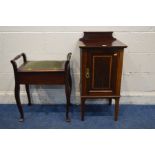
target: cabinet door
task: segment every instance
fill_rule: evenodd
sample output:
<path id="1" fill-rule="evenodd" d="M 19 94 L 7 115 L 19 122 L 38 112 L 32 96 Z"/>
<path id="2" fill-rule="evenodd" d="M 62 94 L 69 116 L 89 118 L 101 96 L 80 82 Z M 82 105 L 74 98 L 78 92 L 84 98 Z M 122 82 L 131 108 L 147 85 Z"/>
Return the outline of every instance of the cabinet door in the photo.
<path id="1" fill-rule="evenodd" d="M 115 92 L 116 81 L 117 73 L 117 52 L 109 50 L 107 50 L 103 51 L 103 49 L 99 50 L 98 49 L 96 50 L 92 49 L 94 50 L 89 51 L 88 56 L 87 67 L 85 73 L 86 73 L 87 83 L 87 91 L 88 95 L 94 96 L 103 95 L 113 95 Z"/>

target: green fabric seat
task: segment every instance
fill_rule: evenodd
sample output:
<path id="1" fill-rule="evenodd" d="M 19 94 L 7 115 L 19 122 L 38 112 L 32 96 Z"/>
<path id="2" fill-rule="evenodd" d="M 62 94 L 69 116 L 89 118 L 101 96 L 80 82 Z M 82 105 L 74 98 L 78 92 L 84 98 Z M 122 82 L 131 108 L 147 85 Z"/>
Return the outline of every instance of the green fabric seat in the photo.
<path id="1" fill-rule="evenodd" d="M 24 72 L 24 71 L 28 72 L 29 71 L 34 71 L 32 72 L 37 71 L 64 71 L 65 67 L 65 61 L 28 61 L 20 67 L 19 66 L 18 70 Z"/>

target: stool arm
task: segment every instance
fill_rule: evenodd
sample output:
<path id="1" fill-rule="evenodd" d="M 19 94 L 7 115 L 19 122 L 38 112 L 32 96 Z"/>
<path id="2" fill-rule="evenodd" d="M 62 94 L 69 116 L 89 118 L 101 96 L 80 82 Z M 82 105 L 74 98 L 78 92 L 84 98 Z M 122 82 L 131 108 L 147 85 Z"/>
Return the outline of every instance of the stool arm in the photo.
<path id="1" fill-rule="evenodd" d="M 70 61 L 72 53 L 71 52 L 67 54 L 67 60 Z"/>
<path id="2" fill-rule="evenodd" d="M 70 69 L 70 61 L 72 53 L 68 53 L 66 62 L 65 63 L 65 85 L 66 93 L 68 94 L 69 98 L 70 98 L 71 93 L 72 87 L 72 81 Z M 68 101 L 67 102 L 69 105 L 70 103 L 70 99 L 68 100 L 69 99 L 67 99 Z"/>
<path id="3" fill-rule="evenodd" d="M 68 79 L 68 78 L 70 75 L 70 61 L 72 53 L 68 53 L 66 62 L 65 63 L 65 75 L 67 79 Z"/>
<path id="4" fill-rule="evenodd" d="M 17 55 L 15 58 L 10 61 L 11 62 L 13 66 L 14 72 L 17 72 L 17 65 L 16 60 L 17 60 L 22 57 L 23 57 L 23 60 L 25 64 L 27 61 L 26 54 L 24 53 L 20 53 L 22 54 Z"/>
<path id="5" fill-rule="evenodd" d="M 72 53 L 71 52 L 67 54 L 67 59 L 65 63 L 65 71 L 67 74 L 69 70 L 70 72 L 70 61 Z"/>
<path id="6" fill-rule="evenodd" d="M 22 53 L 18 55 L 12 60 L 10 61 L 15 61 L 21 57 L 23 57 L 23 61 L 26 62 L 27 60 L 25 53 Z"/>

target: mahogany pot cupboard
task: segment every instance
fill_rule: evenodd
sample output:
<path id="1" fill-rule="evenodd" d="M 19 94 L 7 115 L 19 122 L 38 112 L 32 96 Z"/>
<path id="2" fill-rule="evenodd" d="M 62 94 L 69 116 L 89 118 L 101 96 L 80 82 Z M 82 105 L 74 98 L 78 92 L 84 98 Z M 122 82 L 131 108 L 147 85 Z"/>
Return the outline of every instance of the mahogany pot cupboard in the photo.
<path id="1" fill-rule="evenodd" d="M 85 105 L 85 101 L 88 99 L 92 99 L 105 98 L 109 100 L 109 104 L 111 105 L 112 101 L 112 99 L 115 99 L 115 110 L 114 119 L 116 122 L 118 118 L 119 106 L 120 93 L 121 81 L 122 72 L 123 58 L 123 54 L 124 50 L 127 46 L 112 36 L 112 32 L 84 32 L 84 36 L 80 40 L 80 52 L 81 74 L 81 120 L 84 120 Z"/>

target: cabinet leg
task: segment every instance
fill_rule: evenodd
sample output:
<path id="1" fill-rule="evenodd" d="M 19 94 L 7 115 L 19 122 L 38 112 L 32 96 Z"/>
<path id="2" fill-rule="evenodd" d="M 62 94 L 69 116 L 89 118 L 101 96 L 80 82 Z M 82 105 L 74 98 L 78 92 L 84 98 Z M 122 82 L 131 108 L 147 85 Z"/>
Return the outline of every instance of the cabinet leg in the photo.
<path id="1" fill-rule="evenodd" d="M 115 101 L 115 109 L 114 120 L 117 121 L 118 120 L 119 108 L 119 98 L 116 98 Z"/>
<path id="2" fill-rule="evenodd" d="M 82 99 L 81 97 L 81 121 L 84 121 L 84 117 L 85 109 L 85 99 Z"/>
<path id="3" fill-rule="evenodd" d="M 111 107 L 112 103 L 112 98 L 109 98 L 109 104 Z"/>
<path id="4" fill-rule="evenodd" d="M 66 122 L 70 122 L 69 112 L 70 110 L 70 91 L 71 93 L 70 89 L 68 81 L 67 83 L 66 81 L 65 86 L 66 100 L 67 101 L 66 106 Z"/>
<path id="5" fill-rule="evenodd" d="M 30 93 L 29 86 L 30 85 L 26 84 L 25 87 L 28 99 L 28 105 L 31 106 L 32 105 L 31 102 Z"/>
<path id="6" fill-rule="evenodd" d="M 19 121 L 22 122 L 24 119 L 24 115 L 21 103 L 20 98 L 20 85 L 16 83 L 15 86 L 15 97 L 18 109 L 20 113 L 20 117 Z"/>

